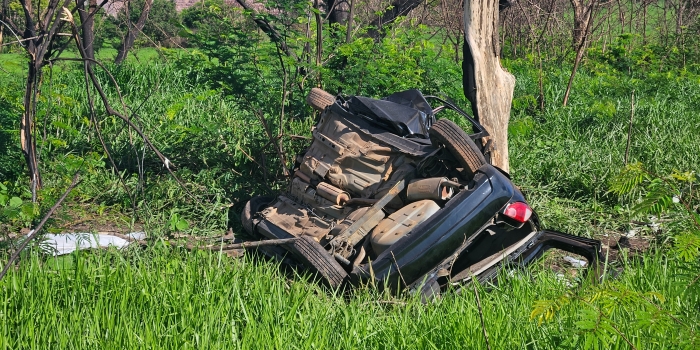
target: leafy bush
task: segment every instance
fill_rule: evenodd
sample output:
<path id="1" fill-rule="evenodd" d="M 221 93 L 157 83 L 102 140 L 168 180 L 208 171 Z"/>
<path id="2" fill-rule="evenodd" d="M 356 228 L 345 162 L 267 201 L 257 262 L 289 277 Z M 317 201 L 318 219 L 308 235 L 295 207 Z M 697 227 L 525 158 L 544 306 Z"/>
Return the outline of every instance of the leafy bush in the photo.
<path id="1" fill-rule="evenodd" d="M 25 201 L 20 197 L 11 195 L 11 194 L 7 186 L 0 182 L 0 222 L 11 224 L 19 224 L 27 227 L 39 213 L 39 206 L 36 204 L 29 201 Z"/>
<path id="2" fill-rule="evenodd" d="M 14 180 L 20 177 L 24 173 L 23 160 L 19 142 L 19 118 L 21 114 L 20 110 L 16 105 L 0 96 L 0 182 Z"/>

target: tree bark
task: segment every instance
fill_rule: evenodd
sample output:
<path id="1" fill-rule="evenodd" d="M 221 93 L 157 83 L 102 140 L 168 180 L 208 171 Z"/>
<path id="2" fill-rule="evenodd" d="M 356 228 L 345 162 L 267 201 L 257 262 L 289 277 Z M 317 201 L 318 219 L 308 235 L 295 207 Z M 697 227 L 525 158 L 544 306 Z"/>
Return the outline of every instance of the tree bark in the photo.
<path id="1" fill-rule="evenodd" d="M 42 73 L 42 68 L 45 64 L 44 60 L 46 53 L 62 23 L 58 10 L 68 5 L 70 0 L 63 0 L 62 5 L 60 0 L 50 0 L 43 11 L 39 13 L 40 9 L 34 9 L 30 0 L 20 0 L 25 19 L 22 34 L 25 49 L 29 57 L 28 68 L 23 105 L 23 111 L 20 121 L 20 141 L 23 154 L 26 162 L 29 175 L 31 193 L 33 202 L 37 201 L 37 190 L 41 188 L 41 180 L 34 129 L 36 111 L 40 88 Z M 20 33 L 19 29 L 7 16 L 4 10 L 0 16 L 15 33 Z M 2 6 L 7 7 L 6 1 Z"/>
<path id="2" fill-rule="evenodd" d="M 575 51 L 580 47 L 581 43 L 587 35 L 587 31 L 589 27 L 589 23 L 591 19 L 592 9 L 595 1 L 591 1 L 587 4 L 582 0 L 570 0 L 572 6 L 574 10 L 574 24 L 572 36 L 572 47 Z"/>
<path id="3" fill-rule="evenodd" d="M 133 47 L 137 34 L 142 31 L 149 14 L 152 6 L 153 0 L 146 0 L 142 9 L 140 16 L 135 25 L 127 18 L 128 27 L 129 27 L 127 34 L 123 41 L 121 46 L 115 59 L 115 64 L 121 64 L 126 58 L 130 49 Z"/>
<path id="4" fill-rule="evenodd" d="M 0 25 L 0 53 L 2 53 L 3 49 L 3 44 L 4 34 L 5 26 L 1 24 Z M 3 8 L 2 11 L 5 11 Z"/>
<path id="5" fill-rule="evenodd" d="M 82 37 L 82 44 L 89 59 L 94 59 L 95 48 L 93 44 L 95 39 L 94 34 L 94 20 L 95 12 L 97 9 L 97 0 L 76 0 L 76 4 L 81 23 Z M 85 5 L 87 1 L 88 7 L 86 10 Z"/>
<path id="6" fill-rule="evenodd" d="M 337 23 L 342 25 L 346 25 L 350 14 L 350 0 L 328 0 L 327 3 L 329 14 L 328 16 L 329 24 Z"/>
<path id="7" fill-rule="evenodd" d="M 32 201 L 36 202 L 36 191 L 42 187 L 37 155 L 36 150 L 36 141 L 34 137 L 34 118 L 36 110 L 35 108 L 38 97 L 38 86 L 40 79 L 41 71 L 41 67 L 37 67 L 36 62 L 29 62 L 24 98 L 23 102 L 24 110 L 20 124 L 20 141 L 23 154 L 28 168 L 32 197 Z"/>
<path id="8" fill-rule="evenodd" d="M 354 17 L 354 0 L 348 0 L 350 1 L 349 10 L 349 15 L 347 20 L 346 29 L 346 43 L 350 43 L 352 38 L 352 28 Z"/>
<path id="9" fill-rule="evenodd" d="M 42 78 L 42 68 L 48 63 L 45 59 L 54 40 L 66 21 L 73 21 L 72 13 L 66 9 L 71 0 L 50 0 L 41 7 L 34 8 L 31 0 L 19 0 L 24 17 L 22 28 L 15 24 L 8 15 L 8 0 L 3 0 L 0 17 L 3 21 L 2 25 L 7 26 L 9 31 L 22 41 L 28 57 L 28 67 L 23 104 L 23 110 L 20 121 L 20 141 L 22 150 L 27 166 L 33 203 L 37 201 L 37 190 L 42 187 L 39 165 L 39 155 L 37 154 L 35 132 L 35 119 L 41 86 Z M 107 0 L 103 0 L 98 6 L 96 0 L 90 0 L 91 7 L 96 11 L 106 4 Z M 90 20 L 89 15 L 86 22 Z"/>
<path id="10" fill-rule="evenodd" d="M 24 109 L 20 123 L 20 141 L 23 154 L 27 165 L 29 176 L 32 201 L 36 203 L 37 195 L 37 190 L 41 188 L 41 180 L 36 151 L 36 142 L 34 138 L 34 121 L 36 101 L 38 97 L 38 83 L 40 82 L 41 66 L 41 60 L 43 60 L 43 55 L 41 52 L 42 45 L 36 40 L 28 40 L 26 47 L 27 52 L 30 57 L 28 64 L 28 68 L 23 105 Z M 32 6 L 30 2 L 24 1 L 20 1 L 25 13 L 25 30 L 23 36 L 24 39 L 35 37 L 36 30 L 35 23 L 32 19 Z"/>
<path id="11" fill-rule="evenodd" d="M 575 76 L 579 65 L 584 55 L 589 33 L 591 30 L 592 18 L 595 7 L 596 2 L 593 0 L 587 8 L 586 12 L 586 16 L 588 19 L 586 22 L 586 26 L 582 30 L 582 35 L 580 39 L 579 43 L 577 47 L 575 47 L 576 53 L 574 64 L 570 78 L 568 82 L 563 101 L 563 106 L 567 106 L 568 101 Z M 572 0 L 572 4 L 575 0 Z"/>
<path id="12" fill-rule="evenodd" d="M 493 147 L 490 151 L 491 163 L 507 172 L 509 171 L 509 166 L 507 132 L 515 82 L 514 76 L 506 71 L 501 67 L 499 55 L 500 49 L 498 32 L 499 20 L 499 0 L 467 0 L 464 5 L 465 46 L 464 51 L 465 56 L 463 65 L 464 71 L 465 95 L 471 103 L 473 112 L 478 121 L 483 125 L 490 135 L 483 140 L 485 145 L 490 143 Z"/>

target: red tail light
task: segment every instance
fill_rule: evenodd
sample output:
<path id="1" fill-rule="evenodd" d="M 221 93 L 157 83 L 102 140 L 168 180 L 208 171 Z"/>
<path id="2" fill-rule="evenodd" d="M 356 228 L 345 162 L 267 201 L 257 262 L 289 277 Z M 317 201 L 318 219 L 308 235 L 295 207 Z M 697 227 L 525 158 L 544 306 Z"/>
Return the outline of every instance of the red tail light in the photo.
<path id="1" fill-rule="evenodd" d="M 512 219 L 520 223 L 524 223 L 530 218 L 532 214 L 532 210 L 526 203 L 522 202 L 515 202 L 508 205 L 504 210 L 503 214 Z"/>

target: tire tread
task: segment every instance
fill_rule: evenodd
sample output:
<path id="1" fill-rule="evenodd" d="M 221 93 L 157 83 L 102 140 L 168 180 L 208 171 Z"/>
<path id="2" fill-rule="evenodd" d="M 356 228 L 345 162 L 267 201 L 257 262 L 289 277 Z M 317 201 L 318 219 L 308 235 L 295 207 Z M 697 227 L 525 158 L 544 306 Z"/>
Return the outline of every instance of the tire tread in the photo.
<path id="1" fill-rule="evenodd" d="M 458 162 L 463 166 L 465 174 L 469 177 L 473 176 L 477 169 L 478 169 L 487 162 L 472 139 L 457 125 L 453 122 L 447 119 L 441 119 L 434 123 L 429 131 L 430 136 L 434 143 L 442 144 L 457 158 Z"/>

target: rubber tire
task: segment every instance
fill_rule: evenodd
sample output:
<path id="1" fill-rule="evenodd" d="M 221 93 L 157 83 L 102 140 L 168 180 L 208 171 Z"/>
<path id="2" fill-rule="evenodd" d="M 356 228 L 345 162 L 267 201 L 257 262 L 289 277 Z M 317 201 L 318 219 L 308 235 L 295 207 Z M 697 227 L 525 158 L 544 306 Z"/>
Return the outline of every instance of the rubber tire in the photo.
<path id="1" fill-rule="evenodd" d="M 306 266 L 310 268 L 311 270 L 320 274 L 324 281 L 330 287 L 335 289 L 342 286 L 348 277 L 347 273 L 337 261 L 317 242 L 307 236 L 301 236 L 299 240 L 295 241 L 290 248 L 300 255 Z"/>
<path id="2" fill-rule="evenodd" d="M 437 146 L 442 145 L 452 154 L 464 169 L 464 174 L 468 179 L 472 178 L 475 172 L 482 166 L 487 163 L 483 155 L 473 140 L 457 125 L 453 122 L 447 119 L 440 119 L 431 126 L 429 133 L 432 143 Z"/>
<path id="3" fill-rule="evenodd" d="M 243 228 L 251 235 L 256 236 L 256 233 L 253 232 L 253 218 L 256 213 L 260 211 L 268 204 L 276 198 L 272 196 L 257 196 L 250 199 L 246 204 L 241 214 L 241 220 Z"/>
<path id="4" fill-rule="evenodd" d="M 315 109 L 322 111 L 327 107 L 335 103 L 336 98 L 331 94 L 319 88 L 312 88 L 306 98 L 306 102 Z"/>

